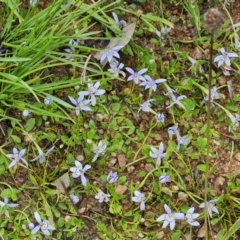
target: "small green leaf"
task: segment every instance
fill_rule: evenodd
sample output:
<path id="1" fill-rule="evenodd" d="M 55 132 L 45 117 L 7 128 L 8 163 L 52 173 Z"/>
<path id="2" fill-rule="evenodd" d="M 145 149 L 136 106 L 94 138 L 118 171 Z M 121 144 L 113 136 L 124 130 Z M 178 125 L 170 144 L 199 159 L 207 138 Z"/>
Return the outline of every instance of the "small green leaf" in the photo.
<path id="1" fill-rule="evenodd" d="M 197 164 L 197 169 L 203 172 L 206 172 L 206 165 L 204 164 L 199 164 L 198 166 Z"/>
<path id="2" fill-rule="evenodd" d="M 11 137 L 15 143 L 21 143 L 21 139 L 17 136 L 15 135 L 11 135 Z"/>
<path id="3" fill-rule="evenodd" d="M 65 223 L 64 217 L 63 219 L 62 217 L 58 219 L 57 222 L 58 227 L 63 227 Z"/>
<path id="4" fill-rule="evenodd" d="M 199 137 L 198 136 L 196 143 L 195 144 L 199 151 L 201 152 L 205 152 L 205 151 L 207 144 L 207 138 Z"/>
<path id="5" fill-rule="evenodd" d="M 194 101 L 191 99 L 185 98 L 181 101 L 187 111 L 191 111 L 194 110 L 194 109 L 196 105 Z"/>
<path id="6" fill-rule="evenodd" d="M 35 118 L 30 118 L 27 122 L 25 126 L 25 130 L 28 132 L 32 130 L 34 128 L 35 124 L 36 123 Z"/>
<path id="7" fill-rule="evenodd" d="M 36 178 L 32 175 L 29 175 L 29 179 L 32 184 L 36 186 L 38 185 Z"/>

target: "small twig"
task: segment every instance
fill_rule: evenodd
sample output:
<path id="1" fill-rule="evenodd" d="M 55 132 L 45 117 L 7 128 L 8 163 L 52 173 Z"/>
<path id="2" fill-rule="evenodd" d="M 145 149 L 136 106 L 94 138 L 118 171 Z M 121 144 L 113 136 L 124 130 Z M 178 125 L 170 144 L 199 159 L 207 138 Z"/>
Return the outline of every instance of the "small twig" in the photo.
<path id="1" fill-rule="evenodd" d="M 91 57 L 91 55 L 89 55 L 84 65 L 83 71 L 81 76 L 81 80 L 80 84 L 82 85 L 86 80 L 86 72 L 88 63 Z"/>

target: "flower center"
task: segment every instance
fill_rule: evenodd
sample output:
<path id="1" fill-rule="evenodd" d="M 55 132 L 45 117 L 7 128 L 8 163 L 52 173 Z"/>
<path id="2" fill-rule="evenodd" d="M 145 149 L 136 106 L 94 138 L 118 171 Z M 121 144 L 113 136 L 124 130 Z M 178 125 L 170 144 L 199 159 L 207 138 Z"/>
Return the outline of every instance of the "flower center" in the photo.
<path id="1" fill-rule="evenodd" d="M 77 107 L 81 109 L 85 106 L 84 105 L 83 102 L 79 102 Z"/>
<path id="2" fill-rule="evenodd" d="M 83 173 L 82 169 L 78 168 L 76 168 L 76 172 L 79 176 L 80 175 Z"/>
<path id="3" fill-rule="evenodd" d="M 170 222 L 173 221 L 174 218 L 173 217 L 171 214 L 167 214 L 166 219 L 166 220 Z"/>
<path id="4" fill-rule="evenodd" d="M 187 215 L 186 213 L 186 216 L 187 220 L 192 221 L 193 219 L 192 220 L 192 215 L 188 213 Z"/>
<path id="5" fill-rule="evenodd" d="M 90 94 L 94 94 L 95 93 L 97 89 L 92 86 L 91 88 L 90 86 L 89 92 L 90 90 Z"/>
<path id="6" fill-rule="evenodd" d="M 94 150 L 95 155 L 96 154 L 100 154 L 104 152 L 105 151 L 103 147 L 96 147 Z"/>
<path id="7" fill-rule="evenodd" d="M 214 206 L 214 204 L 210 203 L 209 202 L 209 207 L 211 210 Z"/>
<path id="8" fill-rule="evenodd" d="M 45 222 L 43 222 L 41 228 L 42 229 L 44 230 L 48 228 L 48 224 Z"/>

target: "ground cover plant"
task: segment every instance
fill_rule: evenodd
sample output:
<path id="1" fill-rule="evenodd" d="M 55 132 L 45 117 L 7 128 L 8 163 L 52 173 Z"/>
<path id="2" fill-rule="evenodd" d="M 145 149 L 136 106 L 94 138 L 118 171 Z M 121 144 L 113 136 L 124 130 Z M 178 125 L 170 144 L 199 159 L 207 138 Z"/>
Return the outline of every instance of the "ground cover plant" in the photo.
<path id="1" fill-rule="evenodd" d="M 239 144 L 240 104 L 239 82 L 240 64 L 239 13 L 240 3 L 232 1 L 196 1 L 190 0 L 176 1 L 80 1 L 15 1 L 0 1 L 0 90 L 0 164 L 0 221 L 0 239 L 152 239 L 239 239 L 240 190 L 239 171 L 240 161 Z"/>

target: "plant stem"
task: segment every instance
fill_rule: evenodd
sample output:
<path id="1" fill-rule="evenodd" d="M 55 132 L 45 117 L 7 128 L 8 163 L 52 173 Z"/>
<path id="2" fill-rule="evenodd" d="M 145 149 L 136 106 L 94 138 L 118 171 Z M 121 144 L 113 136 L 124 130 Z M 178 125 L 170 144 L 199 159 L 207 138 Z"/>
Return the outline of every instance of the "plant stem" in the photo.
<path id="1" fill-rule="evenodd" d="M 211 121 L 210 123 L 211 117 L 211 90 L 212 76 L 213 48 L 213 39 L 214 33 L 212 32 L 210 36 L 210 63 L 209 68 L 208 87 L 208 92 L 207 111 L 207 126 L 206 130 L 207 144 L 207 149 L 206 164 L 205 183 L 204 201 L 205 205 L 204 219 L 205 227 L 205 239 L 208 240 L 208 210 L 207 206 L 208 196 L 208 177 L 209 169 L 210 141 L 211 135 L 210 137 L 210 133 Z"/>

